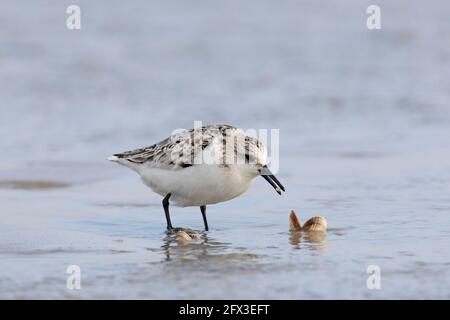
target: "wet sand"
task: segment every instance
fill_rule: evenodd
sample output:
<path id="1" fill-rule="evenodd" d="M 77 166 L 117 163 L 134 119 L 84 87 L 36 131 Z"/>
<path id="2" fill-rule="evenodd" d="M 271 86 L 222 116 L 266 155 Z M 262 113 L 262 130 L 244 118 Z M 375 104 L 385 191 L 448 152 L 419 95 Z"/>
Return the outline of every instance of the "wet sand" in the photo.
<path id="1" fill-rule="evenodd" d="M 385 172 L 384 165 L 396 162 L 394 158 L 365 160 L 364 167 L 359 160 L 337 157 L 301 157 L 302 168 L 294 174 L 282 173 L 281 177 L 291 189 L 281 198 L 262 181 L 257 181 L 248 194 L 236 200 L 208 208 L 211 232 L 202 233 L 202 220 L 197 208 L 173 208 L 172 218 L 175 226 L 189 227 L 202 234 L 201 240 L 188 244 L 181 244 L 164 233 L 165 222 L 159 198 L 142 185 L 135 174 L 105 162 L 105 178 L 86 177 L 63 187 L 49 189 L 3 188 L 0 194 L 2 203 L 1 248 L 2 298 L 282 298 L 448 298 L 449 262 L 445 247 L 449 240 L 447 219 L 449 180 L 426 173 L 410 176 L 411 168 L 398 168 L 396 176 Z M 328 219 L 329 229 L 325 238 L 314 238 L 307 234 L 289 233 L 288 212 L 294 206 L 303 220 L 318 213 Z M 366 287 L 366 267 L 372 264 L 380 265 L 382 272 L 382 291 L 369 291 Z M 82 273 L 82 290 L 72 291 L 65 288 L 67 265 L 80 265 Z M 406 157 L 420 164 L 434 157 L 419 155 Z M 323 177 L 331 163 L 338 174 Z M 296 181 L 297 174 L 303 177 L 301 183 Z M 90 164 L 84 163 L 79 166 L 81 170 Z M 361 174 L 372 166 L 371 173 Z"/>

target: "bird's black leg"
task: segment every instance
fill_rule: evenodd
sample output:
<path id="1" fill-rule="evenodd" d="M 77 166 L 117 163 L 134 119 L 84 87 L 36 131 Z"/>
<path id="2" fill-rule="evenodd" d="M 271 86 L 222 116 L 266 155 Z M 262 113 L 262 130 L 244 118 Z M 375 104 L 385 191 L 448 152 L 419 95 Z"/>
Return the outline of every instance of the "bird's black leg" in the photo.
<path id="1" fill-rule="evenodd" d="M 167 230 L 172 230 L 173 228 L 172 224 L 171 223 L 169 211 L 169 198 L 171 197 L 171 193 L 168 193 L 164 198 L 162 202 L 166 218 L 167 224 Z"/>
<path id="2" fill-rule="evenodd" d="M 208 231 L 209 230 L 206 216 L 206 205 L 202 205 L 201 207 L 200 205 L 200 208 L 203 218 L 204 223 L 205 231 Z"/>

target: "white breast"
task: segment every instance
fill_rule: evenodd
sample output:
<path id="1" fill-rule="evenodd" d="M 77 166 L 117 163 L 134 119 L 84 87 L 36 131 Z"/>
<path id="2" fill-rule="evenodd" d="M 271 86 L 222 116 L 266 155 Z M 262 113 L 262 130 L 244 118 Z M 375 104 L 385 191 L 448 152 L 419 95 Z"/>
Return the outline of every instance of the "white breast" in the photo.
<path id="1" fill-rule="evenodd" d="M 170 201 L 180 206 L 196 206 L 212 204 L 229 200 L 234 198 L 245 192 L 250 186 L 255 177 L 244 174 L 233 165 L 226 167 L 215 165 L 203 164 L 177 170 L 143 167 L 138 171 L 144 183 L 150 187 L 155 192 L 163 196 L 172 193 Z"/>

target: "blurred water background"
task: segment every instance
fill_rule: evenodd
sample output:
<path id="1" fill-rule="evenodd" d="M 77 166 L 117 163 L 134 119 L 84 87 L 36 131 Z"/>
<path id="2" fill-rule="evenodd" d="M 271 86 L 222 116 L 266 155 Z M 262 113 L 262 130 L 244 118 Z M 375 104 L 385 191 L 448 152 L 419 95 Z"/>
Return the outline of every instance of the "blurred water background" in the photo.
<path id="1" fill-rule="evenodd" d="M 389 298 L 450 298 L 450 25 L 448 1 L 375 1 L 381 8 L 382 29 L 371 31 L 366 28 L 366 9 L 373 1 L 226 0 L 140 1 L 76 1 L 82 12 L 82 29 L 74 32 L 66 29 L 66 8 L 72 1 L 24 1 L 2 0 L 0 12 L 0 298 L 133 298 L 144 299 L 251 298 L 260 299 Z M 145 187 L 134 173 L 104 160 L 110 154 L 159 142 L 177 128 L 191 128 L 195 119 L 208 123 L 227 123 L 244 128 L 279 128 L 281 145 L 279 177 L 288 190 L 281 198 L 261 179 L 242 197 L 207 209 L 211 230 L 200 243 L 182 246 L 164 235 L 165 222 L 159 197 Z M 330 229 L 326 238 L 319 242 L 288 233 L 288 212 L 294 208 L 302 220 L 318 214 L 326 216 Z M 173 225 L 202 230 L 202 221 L 198 208 L 173 208 Z M 67 265 L 79 265 L 82 273 L 82 290 L 66 289 Z M 367 266 L 381 267 L 381 290 L 367 290 Z"/>

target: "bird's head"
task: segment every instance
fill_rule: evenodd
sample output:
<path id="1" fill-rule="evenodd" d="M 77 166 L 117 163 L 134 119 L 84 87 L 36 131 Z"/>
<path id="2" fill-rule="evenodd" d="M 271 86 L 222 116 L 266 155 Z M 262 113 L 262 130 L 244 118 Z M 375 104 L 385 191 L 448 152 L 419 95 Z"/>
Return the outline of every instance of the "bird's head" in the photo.
<path id="1" fill-rule="evenodd" d="M 285 191 L 285 188 L 270 170 L 268 164 L 267 150 L 263 143 L 252 137 L 246 136 L 245 139 L 245 143 L 238 146 L 237 153 L 237 159 L 238 163 L 241 163 L 240 168 L 247 174 L 253 177 L 261 176 L 275 189 L 277 193 L 281 195 L 281 193 Z"/>

